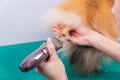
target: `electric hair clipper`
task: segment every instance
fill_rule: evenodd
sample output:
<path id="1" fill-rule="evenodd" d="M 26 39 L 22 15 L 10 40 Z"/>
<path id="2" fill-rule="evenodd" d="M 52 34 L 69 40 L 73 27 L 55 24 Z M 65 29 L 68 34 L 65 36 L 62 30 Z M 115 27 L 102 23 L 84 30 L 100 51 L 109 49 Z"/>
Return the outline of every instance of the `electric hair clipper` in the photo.
<path id="1" fill-rule="evenodd" d="M 26 72 L 29 71 L 42 62 L 48 58 L 49 58 L 49 54 L 46 43 L 45 41 L 39 48 L 34 51 L 23 60 L 19 66 L 19 67 L 22 72 Z M 52 37 L 51 39 L 54 45 L 56 50 L 57 50 L 63 47 L 62 42 L 55 37 Z"/>

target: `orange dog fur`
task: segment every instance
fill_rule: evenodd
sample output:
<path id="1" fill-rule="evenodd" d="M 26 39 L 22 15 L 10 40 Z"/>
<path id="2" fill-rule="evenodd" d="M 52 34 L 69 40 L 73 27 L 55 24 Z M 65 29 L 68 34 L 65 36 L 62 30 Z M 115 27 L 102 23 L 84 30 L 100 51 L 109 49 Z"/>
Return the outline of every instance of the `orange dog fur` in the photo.
<path id="1" fill-rule="evenodd" d="M 63 38 L 62 36 L 63 34 L 67 36 L 68 34 L 69 36 L 69 31 L 71 26 L 76 26 L 74 27 L 82 26 L 86 26 L 100 33 L 101 34 L 105 35 L 105 36 L 110 38 L 114 40 L 117 40 L 118 36 L 116 24 L 114 16 L 111 10 L 113 6 L 114 2 L 113 0 L 65 0 L 65 1 L 61 3 L 61 4 L 57 6 L 46 15 L 46 21 L 49 27 L 50 26 L 57 24 L 62 24 L 63 26 L 61 31 L 59 35 L 61 40 L 63 40 L 64 45 L 64 49 L 66 49 L 68 50 L 64 53 L 68 53 L 70 58 L 70 63 L 76 66 L 76 68 L 80 70 L 81 72 L 89 74 L 94 72 L 97 70 L 99 70 L 100 63 L 103 58 L 107 61 L 109 61 L 109 60 L 105 54 L 104 54 L 100 51 L 95 48 L 87 46 L 74 45 L 74 44 L 66 40 L 64 36 Z M 62 39 L 64 38 L 64 40 Z"/>

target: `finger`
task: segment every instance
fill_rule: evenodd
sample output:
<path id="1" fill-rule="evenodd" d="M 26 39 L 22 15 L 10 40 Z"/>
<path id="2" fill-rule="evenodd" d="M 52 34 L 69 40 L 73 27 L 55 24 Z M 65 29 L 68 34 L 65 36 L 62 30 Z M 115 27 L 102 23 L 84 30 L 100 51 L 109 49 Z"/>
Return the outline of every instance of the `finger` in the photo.
<path id="1" fill-rule="evenodd" d="M 67 39 L 68 40 L 75 44 L 78 44 L 78 38 L 73 36 L 68 36 Z"/>
<path id="2" fill-rule="evenodd" d="M 53 28 L 52 29 L 53 31 L 59 33 L 61 31 L 59 29 Z"/>
<path id="3" fill-rule="evenodd" d="M 56 36 L 59 36 L 60 32 L 58 32 L 54 30 L 53 31 Z"/>
<path id="4" fill-rule="evenodd" d="M 59 29 L 62 28 L 63 25 L 61 24 L 57 24 L 57 25 L 52 26 Z"/>
<path id="5" fill-rule="evenodd" d="M 38 71 L 35 72 L 39 72 L 38 73 L 43 71 L 44 67 L 46 66 L 47 62 L 45 62 L 45 61 L 41 63 L 36 66 L 36 70 Z"/>
<path id="6" fill-rule="evenodd" d="M 55 46 L 54 45 L 50 38 L 48 38 L 47 41 L 47 45 L 50 56 L 56 54 Z"/>
<path id="7" fill-rule="evenodd" d="M 53 26 L 52 29 L 54 28 L 55 29 L 59 29 L 57 30 L 61 29 L 57 26 Z"/>
<path id="8" fill-rule="evenodd" d="M 58 24 L 59 28 L 62 28 L 63 25 L 62 24 Z"/>
<path id="9" fill-rule="evenodd" d="M 53 31 L 60 32 L 61 28 L 57 26 L 56 26 L 52 28 Z"/>
<path id="10" fill-rule="evenodd" d="M 38 64 L 36 68 L 44 68 L 44 67 L 46 64 L 45 60 L 44 62 L 42 62 L 39 64 Z"/>
<path id="11" fill-rule="evenodd" d="M 62 29 L 62 25 L 54 25 L 52 29 L 56 29 L 60 31 Z"/>

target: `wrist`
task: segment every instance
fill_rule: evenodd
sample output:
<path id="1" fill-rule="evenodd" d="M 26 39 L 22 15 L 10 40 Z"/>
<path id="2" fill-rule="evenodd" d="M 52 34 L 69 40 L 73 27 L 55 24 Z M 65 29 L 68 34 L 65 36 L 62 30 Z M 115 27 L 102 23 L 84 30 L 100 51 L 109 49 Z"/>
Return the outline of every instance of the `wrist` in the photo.
<path id="1" fill-rule="evenodd" d="M 90 35 L 89 40 L 89 45 L 95 47 L 96 47 L 97 43 L 98 45 L 98 40 L 99 42 L 101 38 L 101 34 L 97 32 L 93 31 Z"/>

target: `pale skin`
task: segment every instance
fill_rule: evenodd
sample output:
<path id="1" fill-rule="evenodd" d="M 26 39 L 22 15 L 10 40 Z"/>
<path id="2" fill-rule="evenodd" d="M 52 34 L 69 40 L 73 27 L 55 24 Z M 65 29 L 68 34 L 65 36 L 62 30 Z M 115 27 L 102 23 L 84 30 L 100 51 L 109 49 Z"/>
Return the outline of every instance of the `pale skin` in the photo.
<path id="1" fill-rule="evenodd" d="M 94 47 L 101 51 L 107 55 L 111 57 L 120 63 L 120 45 L 119 43 L 100 34 L 84 26 L 79 26 L 79 28 L 75 28 L 73 27 L 71 28 L 75 31 L 74 34 L 68 36 L 67 39 L 76 44 L 89 46 L 93 46 Z M 54 47 L 53 43 L 49 40 L 46 42 L 49 44 L 48 47 L 49 52 L 51 56 L 49 60 L 44 62 L 41 64 L 37 66 L 37 72 L 44 75 L 45 76 L 50 80 L 68 80 L 67 77 L 63 63 L 61 61 L 57 55 L 55 50 Z M 113 7 L 112 11 L 115 15 L 116 21 L 119 28 L 120 30 L 120 14 L 119 16 L 120 12 L 120 0 L 113 0 L 115 1 L 115 5 Z M 61 30 L 62 25 L 55 25 L 53 29 L 53 30 L 57 36 L 58 33 L 59 35 L 60 28 Z"/>

